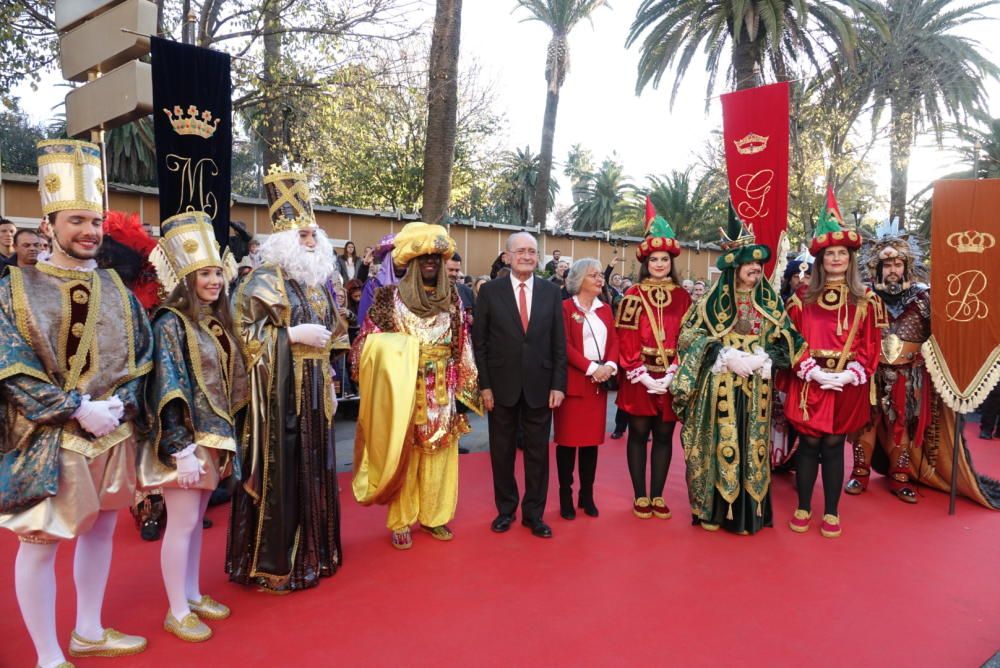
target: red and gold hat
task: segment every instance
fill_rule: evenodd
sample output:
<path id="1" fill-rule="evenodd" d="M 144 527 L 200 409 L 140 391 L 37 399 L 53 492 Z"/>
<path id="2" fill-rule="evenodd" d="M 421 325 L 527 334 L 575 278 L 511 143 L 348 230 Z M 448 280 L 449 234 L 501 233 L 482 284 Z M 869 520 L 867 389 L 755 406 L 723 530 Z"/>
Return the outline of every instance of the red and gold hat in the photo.
<path id="1" fill-rule="evenodd" d="M 636 257 L 640 262 L 645 260 L 654 252 L 665 251 L 675 258 L 680 252 L 680 246 L 670 225 L 663 216 L 657 215 L 648 195 L 646 201 L 646 208 L 645 239 L 637 246 Z"/>
<path id="2" fill-rule="evenodd" d="M 844 230 L 845 225 L 831 187 L 828 186 L 826 204 L 817 224 L 809 250 L 810 254 L 817 258 L 827 247 L 842 246 L 855 250 L 861 247 L 862 241 L 861 235 L 853 230 Z"/>

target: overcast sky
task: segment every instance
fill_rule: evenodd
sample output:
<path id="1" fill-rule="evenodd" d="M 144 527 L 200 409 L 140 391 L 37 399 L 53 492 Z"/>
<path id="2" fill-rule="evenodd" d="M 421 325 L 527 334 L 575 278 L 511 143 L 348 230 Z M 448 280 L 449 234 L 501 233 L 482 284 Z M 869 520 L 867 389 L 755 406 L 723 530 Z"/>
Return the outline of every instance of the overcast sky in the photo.
<path id="1" fill-rule="evenodd" d="M 570 35 L 571 69 L 561 92 L 555 139 L 555 159 L 564 160 L 571 144 L 580 143 L 592 150 L 596 163 L 615 152 L 634 181 L 643 182 L 647 174 L 661 174 L 693 164 L 713 130 L 721 130 L 721 112 L 718 98 L 712 99 L 706 115 L 705 90 L 707 79 L 702 62 L 692 63 L 673 109 L 668 105 L 672 74 L 658 91 L 649 88 L 638 98 L 634 90 L 638 49 L 624 49 L 625 36 L 640 0 L 614 0 L 611 7 L 597 10 L 592 24 L 582 23 Z M 539 22 L 520 22 L 528 14 L 511 0 L 464 0 L 461 43 L 463 63 L 474 57 L 481 65 L 486 80 L 493 80 L 500 109 L 509 121 L 508 146 L 528 146 L 538 152 L 545 98 L 544 57 L 550 34 Z M 938 149 L 931 137 L 920 137 L 910 168 L 910 194 L 954 166 L 955 155 Z M 22 105 L 37 120 L 47 120 L 67 90 L 56 86 L 58 74 L 47 75 L 41 91 L 23 97 Z M 992 21 L 968 29 L 967 35 L 979 40 L 997 62 L 999 53 L 994 38 L 1000 24 Z M 883 146 L 874 156 L 880 197 L 888 199 L 888 149 Z M 988 87 L 995 117 L 999 115 L 1000 84 L 993 82 Z M 424 14 L 413 17 L 415 21 L 429 21 L 435 3 L 426 0 Z M 569 187 L 564 182 L 559 201 L 570 199 Z M 1000 20 L 1000 7 L 994 6 L 986 14 Z M 728 90 L 721 76 L 718 93 Z"/>

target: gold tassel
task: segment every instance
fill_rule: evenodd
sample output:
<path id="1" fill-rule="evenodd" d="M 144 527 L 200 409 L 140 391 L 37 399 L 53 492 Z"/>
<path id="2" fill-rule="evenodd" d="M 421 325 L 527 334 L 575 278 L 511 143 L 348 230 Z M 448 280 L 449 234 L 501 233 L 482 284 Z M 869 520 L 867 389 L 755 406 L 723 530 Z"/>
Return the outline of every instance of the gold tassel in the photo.
<path id="1" fill-rule="evenodd" d="M 809 415 L 807 407 L 809 386 L 809 381 L 807 380 L 803 385 L 802 390 L 800 394 L 800 407 L 803 413 L 803 419 L 808 421 Z"/>
<path id="2" fill-rule="evenodd" d="M 730 503 L 728 508 L 727 517 L 728 520 L 732 520 L 734 519 L 732 507 L 732 503 Z"/>
<path id="3" fill-rule="evenodd" d="M 756 504 L 757 508 L 756 509 L 756 514 L 758 517 L 762 517 L 762 503 L 758 501 Z"/>
<path id="4" fill-rule="evenodd" d="M 148 259 L 149 263 L 154 267 L 158 279 L 166 294 L 170 294 L 179 283 L 179 279 L 174 271 L 168 258 L 160 245 L 157 245 L 150 253 Z"/>

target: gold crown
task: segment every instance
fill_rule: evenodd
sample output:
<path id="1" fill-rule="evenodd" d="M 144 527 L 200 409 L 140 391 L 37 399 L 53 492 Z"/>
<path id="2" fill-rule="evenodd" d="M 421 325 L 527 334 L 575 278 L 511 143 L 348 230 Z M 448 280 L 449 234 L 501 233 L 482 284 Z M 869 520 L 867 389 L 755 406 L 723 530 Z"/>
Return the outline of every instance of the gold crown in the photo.
<path id="1" fill-rule="evenodd" d="M 269 214 L 274 232 L 279 232 L 316 227 L 317 225 L 311 202 L 311 197 L 306 177 L 303 173 L 283 170 L 279 165 L 271 165 L 263 180 L 265 192 L 269 205 Z"/>
<path id="2" fill-rule="evenodd" d="M 752 225 L 741 221 L 741 226 L 740 231 L 736 238 L 732 238 L 727 234 L 726 230 L 720 227 L 721 238 L 718 245 L 725 251 L 729 251 L 756 244 L 755 235 L 753 231 Z"/>
<path id="3" fill-rule="evenodd" d="M 769 137 L 759 135 L 752 132 L 741 139 L 733 141 L 738 153 L 745 155 L 751 155 L 761 152 L 766 149 Z"/>
<path id="4" fill-rule="evenodd" d="M 956 232 L 948 236 L 946 241 L 948 245 L 956 249 L 958 253 L 982 253 L 986 250 L 992 248 L 996 245 L 996 239 L 991 233 L 968 230 L 963 232 Z"/>
<path id="5" fill-rule="evenodd" d="M 163 109 L 164 113 L 168 116 L 175 132 L 179 135 L 195 135 L 204 138 L 212 138 L 222 120 L 218 118 L 214 119 L 214 125 L 212 112 L 207 109 L 199 113 L 198 109 L 194 104 L 188 107 L 186 117 L 178 104 L 172 110 Z"/>

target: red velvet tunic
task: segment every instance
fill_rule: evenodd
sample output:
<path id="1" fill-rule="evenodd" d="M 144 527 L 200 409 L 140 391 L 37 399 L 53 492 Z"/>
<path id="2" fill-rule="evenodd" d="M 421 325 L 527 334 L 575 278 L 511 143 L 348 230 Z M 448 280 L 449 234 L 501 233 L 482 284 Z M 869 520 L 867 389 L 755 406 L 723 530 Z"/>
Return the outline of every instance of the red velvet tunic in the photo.
<path id="1" fill-rule="evenodd" d="M 647 279 L 629 288 L 619 307 L 617 323 L 619 346 L 619 385 L 617 405 L 629 414 L 643 416 L 661 415 L 665 421 L 676 421 L 669 393 L 662 395 L 651 395 L 641 383 L 631 383 L 629 372 L 635 373 L 643 366 L 652 378 L 663 378 L 668 367 L 676 361 L 676 350 L 681 322 L 691 303 L 691 298 L 686 291 L 669 280 Z M 661 359 L 649 314 L 658 320 L 657 327 L 663 331 L 662 347 L 667 359 Z"/>
<path id="2" fill-rule="evenodd" d="M 583 333 L 586 324 L 572 298 L 563 301 L 564 332 L 566 336 L 567 370 L 567 388 L 565 400 L 554 413 L 554 441 L 559 445 L 579 447 L 602 444 L 605 440 L 607 408 L 607 390 L 592 381 L 586 372 L 591 362 L 598 362 L 585 357 Z M 603 303 L 595 312 L 608 330 L 603 359 L 617 363 L 619 347 L 611 308 Z"/>
<path id="3" fill-rule="evenodd" d="M 847 303 L 845 286 L 826 287 L 816 304 L 804 304 L 802 300 L 806 287 L 802 287 L 789 301 L 787 309 L 790 320 L 807 341 L 809 353 L 796 363 L 791 372 L 785 375 L 787 396 L 785 411 L 787 419 L 800 432 L 806 435 L 847 434 L 862 429 L 870 421 L 871 397 L 870 380 L 878 364 L 881 341 L 879 327 L 884 321 L 884 312 L 878 296 L 869 289 L 858 305 Z M 822 369 L 835 371 L 841 353 L 846 348 L 848 352 L 841 370 L 853 370 L 862 380 L 858 385 L 846 384 L 840 392 L 821 389 L 817 383 L 804 381 L 800 376 L 814 362 Z M 856 330 L 848 348 L 852 330 Z"/>

